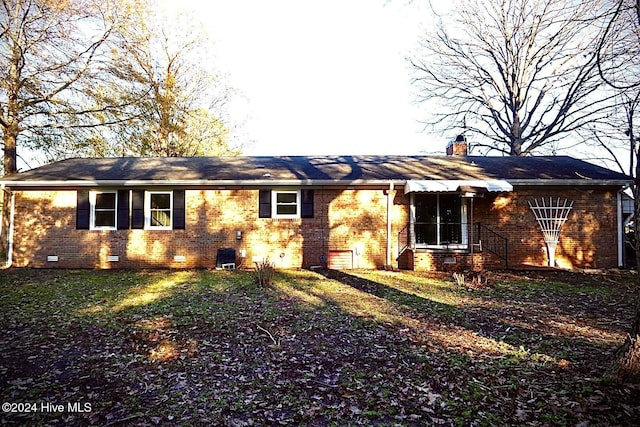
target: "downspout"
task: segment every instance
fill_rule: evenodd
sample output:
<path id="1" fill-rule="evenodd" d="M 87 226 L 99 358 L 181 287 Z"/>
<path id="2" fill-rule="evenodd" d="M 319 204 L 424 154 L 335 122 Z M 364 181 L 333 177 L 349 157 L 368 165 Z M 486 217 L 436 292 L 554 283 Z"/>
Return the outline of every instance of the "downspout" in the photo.
<path id="1" fill-rule="evenodd" d="M 391 267 L 391 260 L 392 242 L 391 238 L 392 228 L 392 218 L 391 218 L 393 197 L 394 183 L 390 181 L 389 185 L 389 189 L 387 192 L 387 238 L 386 261 L 386 267 Z"/>
<path id="2" fill-rule="evenodd" d="M 623 255 L 624 248 L 623 244 L 624 240 L 623 226 L 624 227 L 623 221 L 622 202 L 622 194 L 623 190 L 622 189 L 617 192 L 617 235 L 618 263 L 618 267 L 624 267 L 624 259 Z"/>
<path id="3" fill-rule="evenodd" d="M 474 198 L 473 195 L 470 199 L 470 206 L 471 204 L 470 211 L 470 227 L 469 229 L 470 239 L 469 246 L 470 244 L 471 264 L 471 270 L 473 271 L 475 270 L 474 259 L 474 203 Z"/>
<path id="4" fill-rule="evenodd" d="M 5 200 L 4 195 L 7 191 L 5 187 L 5 183 L 0 185 L 0 189 L 2 192 L 2 199 L 0 199 L 0 236 L 2 236 L 2 234 L 4 226 L 4 222 L 5 206 L 4 204 Z"/>
<path id="5" fill-rule="evenodd" d="M 9 226 L 8 235 L 8 239 L 7 258 L 5 266 L 0 268 L 6 269 L 12 266 L 13 245 L 14 223 L 15 199 L 15 193 L 11 191 L 6 190 L 2 185 L 2 191 L 11 195 L 10 207 Z M 4 213 L 4 206 L 3 211 Z"/>

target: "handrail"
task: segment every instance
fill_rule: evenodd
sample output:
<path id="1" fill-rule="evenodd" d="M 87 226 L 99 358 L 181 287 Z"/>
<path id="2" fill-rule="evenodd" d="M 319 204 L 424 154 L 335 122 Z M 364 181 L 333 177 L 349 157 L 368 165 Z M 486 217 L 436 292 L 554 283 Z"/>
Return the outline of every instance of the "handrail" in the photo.
<path id="1" fill-rule="evenodd" d="M 398 257 L 410 246 L 409 237 L 409 235 L 410 223 L 407 223 L 400 231 L 398 234 Z"/>
<path id="2" fill-rule="evenodd" d="M 505 267 L 508 268 L 508 239 L 481 223 L 477 223 L 477 237 L 482 244 L 482 249 L 492 253 L 501 259 L 503 259 L 505 263 Z"/>
<path id="3" fill-rule="evenodd" d="M 508 266 L 508 239 L 490 228 L 481 223 L 477 223 L 477 232 L 471 244 L 476 244 L 476 241 L 480 246 L 480 251 L 488 251 L 504 261 L 506 269 Z M 406 249 L 413 247 L 411 240 L 411 223 L 407 223 L 397 234 L 398 242 L 398 258 Z M 414 223 L 419 225 L 427 223 Z"/>

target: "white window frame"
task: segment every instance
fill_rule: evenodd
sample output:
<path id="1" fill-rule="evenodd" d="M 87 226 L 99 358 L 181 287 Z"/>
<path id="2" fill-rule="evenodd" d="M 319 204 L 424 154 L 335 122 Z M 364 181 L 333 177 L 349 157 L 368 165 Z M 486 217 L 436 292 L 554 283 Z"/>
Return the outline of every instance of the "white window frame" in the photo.
<path id="1" fill-rule="evenodd" d="M 272 218 L 301 218 L 301 193 L 300 189 L 280 189 L 276 190 L 272 190 Z M 296 194 L 296 214 L 278 214 L 277 211 L 278 206 L 277 197 L 278 194 Z"/>
<path id="2" fill-rule="evenodd" d="M 173 222 L 174 218 L 173 213 L 173 191 L 167 190 L 158 190 L 156 191 L 145 191 L 145 229 L 154 230 L 173 230 Z M 170 203 L 169 210 L 171 222 L 170 226 L 160 226 L 152 225 L 151 220 L 151 201 L 152 195 L 156 195 L 159 194 L 168 194 L 170 197 Z"/>
<path id="3" fill-rule="evenodd" d="M 415 199 L 415 193 L 411 193 L 411 207 L 410 212 L 411 230 L 413 247 L 429 249 L 468 249 L 468 222 L 467 199 L 462 197 L 461 204 L 461 234 L 462 242 L 458 244 L 436 244 L 436 245 L 421 243 L 417 243 L 415 240 L 415 231 L 414 227 L 416 222 Z M 436 238 L 439 243 L 441 239 L 441 231 L 440 227 L 441 223 L 440 204 L 440 195 L 448 193 L 435 193 L 437 206 L 437 217 Z"/>
<path id="4" fill-rule="evenodd" d="M 118 196 L 117 191 L 113 190 L 103 190 L 99 191 L 89 191 L 90 213 L 90 230 L 117 230 L 117 218 L 118 200 Z M 96 196 L 99 194 L 115 194 L 114 201 L 115 203 L 113 211 L 114 219 L 114 226 L 95 226 L 96 214 Z"/>

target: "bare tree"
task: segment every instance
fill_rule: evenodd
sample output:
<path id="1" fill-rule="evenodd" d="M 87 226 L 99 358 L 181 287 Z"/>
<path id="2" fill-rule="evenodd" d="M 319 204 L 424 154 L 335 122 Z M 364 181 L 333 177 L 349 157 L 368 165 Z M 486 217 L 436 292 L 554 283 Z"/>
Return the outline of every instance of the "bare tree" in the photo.
<path id="1" fill-rule="evenodd" d="M 439 19 L 433 32 L 426 35 L 421 42 L 421 55 L 410 60 L 420 101 L 433 103 L 428 124 L 446 129 L 462 128 L 483 136 L 477 145 L 512 155 L 527 155 L 543 149 L 550 151 L 557 147 L 557 143 L 587 124 L 593 125 L 606 120 L 613 95 L 605 90 L 598 76 L 596 47 L 599 29 L 592 19 L 601 12 L 599 2 L 577 2 L 568 0 L 468 0 L 449 15 L 452 19 Z"/>
<path id="2" fill-rule="evenodd" d="M 114 123 L 108 133 L 102 132 L 99 137 L 95 135 L 88 145 L 98 150 L 102 147 L 119 154 L 175 156 L 238 154 L 239 148 L 229 146 L 229 128 L 224 119 L 224 107 L 230 92 L 210 64 L 213 54 L 207 39 L 193 16 L 188 15 L 170 16 L 155 9 L 152 1 L 137 0 L 133 12 L 129 16 L 130 22 L 119 36 L 109 71 L 109 78 L 103 79 L 89 91 L 96 102 L 96 110 L 105 105 L 121 105 L 121 108 L 98 114 L 97 120 L 107 123 Z"/>
<path id="3" fill-rule="evenodd" d="M 640 228 L 637 223 L 640 216 L 640 153 L 638 149 L 639 136 L 637 116 L 640 105 L 640 78 L 638 72 L 640 66 L 640 0 L 615 0 L 607 14 L 608 22 L 603 37 L 597 50 L 599 71 L 602 80 L 618 94 L 620 108 L 623 112 L 624 134 L 628 140 L 630 163 L 630 175 L 634 177 L 632 188 L 634 199 L 634 239 L 637 265 L 640 266 Z M 623 344 L 618 351 L 614 365 L 615 375 L 619 380 L 640 381 L 640 275 L 637 280 L 635 311 L 630 330 Z"/>
<path id="4" fill-rule="evenodd" d="M 38 147 L 56 143 L 60 136 L 60 130 L 75 125 L 80 125 L 80 116 L 90 113 L 76 101 L 83 96 L 80 87 L 83 80 L 91 77 L 97 70 L 102 48 L 115 27 L 118 18 L 109 0 L 0 0 L 0 130 L 2 137 L 4 156 L 3 166 L 5 174 L 17 172 L 18 146 Z"/>

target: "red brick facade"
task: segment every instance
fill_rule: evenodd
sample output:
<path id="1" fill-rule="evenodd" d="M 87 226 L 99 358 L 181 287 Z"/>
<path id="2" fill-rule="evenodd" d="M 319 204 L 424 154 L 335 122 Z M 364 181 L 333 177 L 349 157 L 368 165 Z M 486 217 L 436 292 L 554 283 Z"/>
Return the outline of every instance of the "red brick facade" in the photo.
<path id="1" fill-rule="evenodd" d="M 618 266 L 617 188 L 605 188 L 576 189 L 545 187 L 519 187 L 512 192 L 497 195 L 489 193 L 482 198 L 474 198 L 474 224 L 481 223 L 507 239 L 508 263 L 483 249 L 481 254 L 476 253 L 473 259 L 473 267 L 477 269 L 486 268 L 521 268 L 542 267 L 548 265 L 548 256 L 543 234 L 529 205 L 534 200 L 553 198 L 573 202 L 573 207 L 561 231 L 555 257 L 556 266 L 562 268 L 612 268 Z M 471 268 L 471 256 L 465 252 L 449 252 L 417 250 L 406 255 L 400 260 L 401 266 L 405 265 L 407 269 L 424 270 L 459 270 Z"/>
<path id="2" fill-rule="evenodd" d="M 535 199 L 549 198 L 573 201 L 573 207 L 566 222 L 562 228 L 556 254 L 556 266 L 564 268 L 607 268 L 616 267 L 618 258 L 617 188 L 570 189 L 566 188 L 540 187 L 536 188 L 518 188 L 512 193 L 476 200 L 475 220 L 488 226 L 508 238 L 509 267 L 547 266 L 547 251 L 543 236 L 528 203 Z"/>
<path id="3" fill-rule="evenodd" d="M 217 249 L 234 248 L 238 256 L 237 263 L 252 268 L 253 261 L 267 257 L 279 267 L 308 267 L 327 264 L 331 254 L 351 250 L 351 263 L 353 268 L 378 268 L 386 264 L 387 248 L 387 191 L 383 188 L 355 189 L 315 188 L 313 218 L 280 219 L 259 217 L 258 189 L 186 189 L 186 225 L 184 230 L 76 230 L 76 191 L 16 191 L 13 265 L 17 267 L 110 268 L 162 267 L 181 268 L 215 268 Z M 508 238 L 509 267 L 542 266 L 547 264 L 545 244 L 538 225 L 527 202 L 542 197 L 566 198 L 574 202 L 573 209 L 562 231 L 555 260 L 559 267 L 615 267 L 617 263 L 617 224 L 616 189 L 559 189 L 539 187 L 535 188 L 517 188 L 514 192 L 497 195 L 490 193 L 474 200 L 474 222 L 480 222 Z M 409 223 L 410 197 L 400 190 L 392 192 L 391 264 L 412 269 L 462 269 L 471 266 L 470 256 L 463 252 L 454 253 L 407 251 L 398 259 L 399 232 Z M 502 261 L 484 252 L 475 255 L 473 264 L 478 268 L 500 266 Z"/>
<path id="4" fill-rule="evenodd" d="M 258 190 L 186 190 L 186 225 L 184 230 L 76 230 L 76 191 L 16 191 L 16 202 L 13 265 L 19 267 L 108 268 L 162 267 L 185 268 L 201 267 L 206 268 L 215 267 L 217 250 L 221 248 L 235 248 L 238 256 L 237 263 L 247 267 L 253 267 L 253 260 L 268 258 L 279 267 L 307 267 L 326 264 L 330 250 L 353 251 L 353 268 L 376 268 L 385 265 L 387 244 L 387 197 L 383 188 L 361 190 L 315 189 L 314 218 L 279 219 L 258 217 Z M 406 200 L 401 194 L 396 194 L 402 205 L 395 201 L 393 207 L 392 247 L 393 261 L 398 251 L 396 235 L 401 227 L 408 222 Z M 52 256 L 57 257 L 57 261 L 47 261 Z"/>

